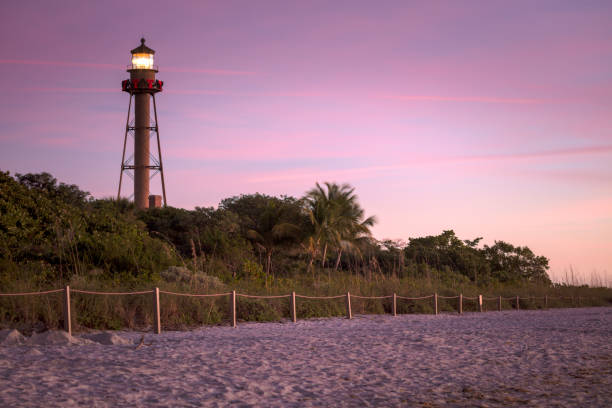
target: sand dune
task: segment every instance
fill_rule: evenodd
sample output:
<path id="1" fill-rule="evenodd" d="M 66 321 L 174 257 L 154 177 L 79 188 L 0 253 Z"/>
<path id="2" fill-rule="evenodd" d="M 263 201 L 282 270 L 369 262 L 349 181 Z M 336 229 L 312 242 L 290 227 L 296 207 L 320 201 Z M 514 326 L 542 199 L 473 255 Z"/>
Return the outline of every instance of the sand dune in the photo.
<path id="1" fill-rule="evenodd" d="M 238 328 L 210 327 L 187 332 L 166 332 L 160 335 L 146 334 L 144 345 L 136 348 L 142 334 L 132 332 L 94 333 L 72 338 L 60 332 L 43 333 L 28 339 L 9 331 L 0 331 L 0 406 L 218 406 L 335 406 L 589 406 L 612 406 L 612 308 L 585 308 L 455 315 L 357 316 L 354 320 L 338 319 L 303 320 L 296 323 L 241 323 Z"/>

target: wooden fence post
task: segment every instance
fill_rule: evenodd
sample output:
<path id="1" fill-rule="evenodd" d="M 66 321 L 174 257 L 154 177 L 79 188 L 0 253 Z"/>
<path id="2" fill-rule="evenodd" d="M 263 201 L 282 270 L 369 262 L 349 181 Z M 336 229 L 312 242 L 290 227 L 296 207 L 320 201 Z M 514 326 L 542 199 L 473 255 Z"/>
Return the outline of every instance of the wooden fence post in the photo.
<path id="1" fill-rule="evenodd" d="M 347 312 L 347 317 L 348 319 L 352 319 L 352 314 L 350 296 L 350 292 L 347 292 L 346 298 Z"/>
<path id="2" fill-rule="evenodd" d="M 155 296 L 155 331 L 156 335 L 161 333 L 161 329 L 160 308 L 160 304 L 159 289 L 160 288 L 156 287 L 154 292 Z"/>
<path id="3" fill-rule="evenodd" d="M 435 315 L 438 315 L 438 294 L 436 293 L 434 293 L 434 311 Z"/>
<path id="4" fill-rule="evenodd" d="M 236 292 L 234 289 L 231 294 L 230 309 L 231 307 L 231 319 L 232 327 L 236 327 Z"/>
<path id="5" fill-rule="evenodd" d="M 516 310 L 518 311 L 520 310 L 519 297 L 520 296 L 516 296 Z"/>
<path id="6" fill-rule="evenodd" d="M 461 294 L 459 294 L 458 307 L 458 313 L 461 314 L 463 313 L 462 307 L 463 299 L 463 295 Z"/>
<path id="7" fill-rule="evenodd" d="M 483 312 L 483 299 L 482 295 L 480 295 L 478 296 L 479 310 L 481 312 Z"/>
<path id="8" fill-rule="evenodd" d="M 548 307 L 548 298 L 546 294 L 545 297 L 545 303 L 544 308 L 547 309 Z"/>
<path id="9" fill-rule="evenodd" d="M 502 310 L 502 296 L 499 296 L 498 301 L 498 311 L 501 312 Z"/>
<path id="10" fill-rule="evenodd" d="M 296 310 L 296 296 L 294 290 L 291 295 L 291 315 L 293 323 L 296 323 L 297 319 Z"/>
<path id="11" fill-rule="evenodd" d="M 397 298 L 396 293 L 393 293 L 393 297 L 392 312 L 393 316 L 397 316 Z"/>
<path id="12" fill-rule="evenodd" d="M 64 330 L 70 335 L 72 334 L 71 325 L 71 317 L 70 294 L 70 289 L 68 285 L 66 285 L 64 289 Z"/>

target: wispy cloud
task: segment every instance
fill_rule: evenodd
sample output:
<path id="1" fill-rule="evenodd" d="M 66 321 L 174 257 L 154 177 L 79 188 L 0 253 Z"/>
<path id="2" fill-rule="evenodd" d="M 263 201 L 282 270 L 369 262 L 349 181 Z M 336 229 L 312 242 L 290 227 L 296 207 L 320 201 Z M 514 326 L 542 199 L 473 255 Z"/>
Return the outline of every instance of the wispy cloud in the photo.
<path id="1" fill-rule="evenodd" d="M 116 93 L 121 88 L 88 88 L 66 87 L 26 87 L 21 89 L 24 91 L 45 92 L 77 93 Z"/>
<path id="2" fill-rule="evenodd" d="M 304 97 L 325 98 L 339 96 L 329 93 L 292 91 L 282 92 L 236 92 L 221 90 L 199 89 L 166 89 L 164 93 L 186 95 L 208 95 L 231 96 L 240 96 L 281 97 L 291 97 L 300 98 Z M 491 103 L 524 104 L 533 104 L 544 103 L 544 101 L 539 99 L 523 99 L 501 98 L 477 97 L 455 97 L 433 96 L 398 96 L 376 96 L 373 98 L 382 99 L 399 100 L 421 102 L 470 102 Z M 98 92 L 102 93 L 111 92 L 116 92 L 115 88 L 90 88 L 48 87 L 41 88 L 35 87 L 28 87 L 21 90 L 55 92 Z"/>
<path id="3" fill-rule="evenodd" d="M 240 94 L 226 91 L 218 90 L 196 90 L 192 89 L 188 90 L 182 89 L 174 89 L 170 88 L 163 91 L 166 93 L 172 94 L 189 95 L 210 95 L 233 96 L 244 96 L 244 94 Z"/>
<path id="4" fill-rule="evenodd" d="M 247 160 L 251 162 L 285 162 L 289 160 L 338 159 L 354 158 L 356 155 L 352 152 L 324 151 L 320 152 L 315 152 L 311 149 L 306 148 L 300 149 L 290 149 L 288 145 L 283 145 L 276 147 L 269 144 L 264 145 L 248 144 L 240 148 L 182 147 L 169 147 L 167 150 L 169 156 L 177 159 L 190 159 L 226 161 L 242 161 Z"/>
<path id="5" fill-rule="evenodd" d="M 166 88 L 163 92 L 167 94 L 188 95 L 207 95 L 230 96 L 292 96 L 299 97 L 304 95 L 297 93 L 278 94 L 268 93 L 249 93 L 233 92 L 221 90 L 193 89 L 180 89 Z M 116 93 L 121 88 L 92 88 L 70 87 L 25 87 L 19 89 L 23 91 L 50 92 L 77 93 Z"/>
<path id="6" fill-rule="evenodd" d="M 86 68 L 103 69 L 122 69 L 123 66 L 115 64 L 91 63 L 85 63 L 66 61 L 33 60 L 11 59 L 0 59 L 0 64 L 7 65 L 38 65 L 47 66 L 70 67 Z"/>
<path id="7" fill-rule="evenodd" d="M 24 91 L 45 92 L 77 93 L 115 93 L 119 91 L 121 87 L 113 88 L 92 88 L 70 87 L 25 87 L 20 89 Z M 170 94 L 193 95 L 239 95 L 230 92 L 213 90 L 192 90 L 168 89 L 163 92 Z"/>
<path id="8" fill-rule="evenodd" d="M 88 63 L 68 61 L 33 60 L 16 59 L 1 59 L 0 64 L 7 65 L 24 65 L 69 67 L 78 68 L 105 69 L 120 70 L 125 68 L 125 65 L 100 63 Z M 256 75 L 256 73 L 251 71 L 216 69 L 188 68 L 176 67 L 169 67 L 163 66 L 163 72 L 190 73 L 196 73 L 212 75 L 233 76 L 245 76 Z"/>
<path id="9" fill-rule="evenodd" d="M 451 96 L 429 95 L 375 95 L 374 98 L 407 101 L 422 101 L 445 102 L 465 102 L 486 103 L 509 104 L 536 104 L 545 102 L 541 99 L 527 98 L 513 98 L 497 97 L 475 96 Z"/>
<path id="10" fill-rule="evenodd" d="M 549 180 L 553 180 L 562 183 L 574 182 L 583 184 L 586 183 L 606 183 L 609 185 L 612 176 L 611 172 L 590 170 L 539 170 L 538 173 L 539 176 Z M 522 173 L 531 177 L 534 173 L 531 171 L 527 172 Z M 612 209 L 612 204 L 609 208 Z"/>
<path id="11" fill-rule="evenodd" d="M 50 146 L 57 146 L 61 147 L 72 146 L 77 145 L 80 141 L 79 139 L 72 137 L 45 137 L 38 140 L 43 144 Z"/>
<path id="12" fill-rule="evenodd" d="M 507 160 L 521 160 L 539 158 L 601 154 L 612 153 L 612 145 L 594 146 L 551 150 L 538 152 L 522 153 L 454 156 L 438 157 L 421 157 L 411 158 L 409 163 L 401 163 L 389 165 L 370 166 L 342 169 L 319 170 L 307 169 L 301 169 L 292 171 L 274 172 L 252 176 L 246 180 L 252 183 L 277 182 L 299 180 L 314 180 L 335 179 L 351 177 L 366 177 L 383 172 L 396 171 L 409 169 L 424 165 L 447 164 L 471 162 L 481 162 Z"/>
<path id="13" fill-rule="evenodd" d="M 612 153 L 612 145 L 600 145 L 596 146 L 578 147 L 534 152 L 499 154 L 465 156 L 461 156 L 453 158 L 447 158 L 446 161 L 478 161 L 501 160 L 514 160 L 549 157 L 564 156 L 570 156 L 596 154 Z"/>
<path id="14" fill-rule="evenodd" d="M 233 70 L 219 69 L 210 69 L 190 68 L 186 68 L 167 66 L 163 66 L 163 72 L 189 73 L 198 73 L 214 75 L 231 76 L 248 76 L 257 75 L 257 73 L 252 71 Z"/>

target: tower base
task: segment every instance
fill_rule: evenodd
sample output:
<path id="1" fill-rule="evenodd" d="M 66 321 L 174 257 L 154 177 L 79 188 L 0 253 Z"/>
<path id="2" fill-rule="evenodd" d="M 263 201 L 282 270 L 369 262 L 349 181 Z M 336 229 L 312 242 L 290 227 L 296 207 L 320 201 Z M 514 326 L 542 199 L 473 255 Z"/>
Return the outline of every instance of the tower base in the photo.
<path id="1" fill-rule="evenodd" d="M 149 195 L 148 200 L 149 198 L 148 208 L 161 208 L 162 204 L 162 196 L 158 195 Z"/>

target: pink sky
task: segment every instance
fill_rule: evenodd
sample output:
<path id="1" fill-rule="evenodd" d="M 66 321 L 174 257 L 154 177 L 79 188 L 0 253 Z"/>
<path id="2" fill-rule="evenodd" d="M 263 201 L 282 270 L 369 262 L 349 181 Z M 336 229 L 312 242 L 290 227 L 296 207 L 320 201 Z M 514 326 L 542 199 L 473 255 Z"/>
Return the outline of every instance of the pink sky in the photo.
<path id="1" fill-rule="evenodd" d="M 49 171 L 61 181 L 76 184 L 99 198 L 116 194 L 128 96 L 119 90 L 132 49 L 143 35 L 155 53 L 165 89 L 157 98 L 169 204 L 179 207 L 216 206 L 221 199 L 243 193 L 300 196 L 318 181 L 348 182 L 355 187 L 364 208 L 380 220 L 374 231 L 376 238 L 405 239 L 454 229 L 461 238 L 484 237 L 485 244 L 500 240 L 527 246 L 551 259 L 551 277 L 559 279 L 572 266 L 588 284 L 594 272 L 612 281 L 612 9 L 610 1 L 551 1 L 381 2 L 365 1 L 159 2 L 4 2 L 0 19 L 0 169 L 14 173 Z M 152 192 L 159 192 L 159 179 L 153 179 Z"/>

